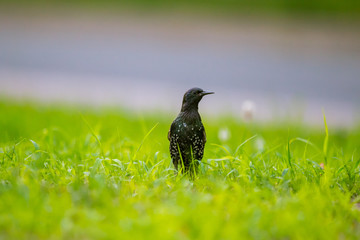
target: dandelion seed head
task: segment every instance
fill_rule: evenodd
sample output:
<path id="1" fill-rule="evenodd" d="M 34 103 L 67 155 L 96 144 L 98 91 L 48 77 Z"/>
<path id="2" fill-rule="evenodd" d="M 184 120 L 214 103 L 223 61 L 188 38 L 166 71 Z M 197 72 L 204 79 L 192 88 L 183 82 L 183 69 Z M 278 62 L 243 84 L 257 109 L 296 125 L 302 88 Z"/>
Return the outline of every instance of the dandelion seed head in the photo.
<path id="1" fill-rule="evenodd" d="M 260 152 L 263 152 L 265 147 L 265 140 L 261 137 L 257 137 L 254 143 L 255 144 L 255 148 Z"/>
<path id="2" fill-rule="evenodd" d="M 218 132 L 218 137 L 220 141 L 224 142 L 230 139 L 231 135 L 231 134 L 230 130 L 226 127 L 222 127 L 224 128 L 220 128 Z"/>
<path id="3" fill-rule="evenodd" d="M 247 100 L 243 102 L 241 107 L 242 115 L 243 119 L 246 121 L 252 121 L 254 117 L 256 107 L 254 102 L 250 100 Z"/>

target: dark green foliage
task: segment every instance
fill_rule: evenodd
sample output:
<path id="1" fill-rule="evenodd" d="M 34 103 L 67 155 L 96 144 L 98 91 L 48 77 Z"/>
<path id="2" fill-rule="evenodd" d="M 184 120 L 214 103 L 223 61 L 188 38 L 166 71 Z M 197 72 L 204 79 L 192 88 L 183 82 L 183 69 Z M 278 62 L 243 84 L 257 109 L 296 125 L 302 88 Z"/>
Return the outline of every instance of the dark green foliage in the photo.
<path id="1" fill-rule="evenodd" d="M 255 1 L 249 0 L 184 0 L 180 1 L 166 0 L 114 0 L 106 1 L 94 0 L 54 1 L 38 0 L 30 1 L 19 0 L 17 1 L 0 1 L 4 7 L 13 7 L 13 9 L 38 9 L 45 8 L 52 9 L 93 10 L 99 11 L 103 10 L 118 11 L 127 11 L 161 13 L 181 12 L 186 13 L 208 14 L 216 16 L 230 16 L 249 15 L 262 16 L 267 15 L 291 17 L 298 16 L 306 17 L 307 16 L 332 18 L 332 20 L 342 18 L 349 19 L 358 19 L 360 15 L 360 2 L 356 0 L 272 0 L 274 1 L 262 0 Z"/>

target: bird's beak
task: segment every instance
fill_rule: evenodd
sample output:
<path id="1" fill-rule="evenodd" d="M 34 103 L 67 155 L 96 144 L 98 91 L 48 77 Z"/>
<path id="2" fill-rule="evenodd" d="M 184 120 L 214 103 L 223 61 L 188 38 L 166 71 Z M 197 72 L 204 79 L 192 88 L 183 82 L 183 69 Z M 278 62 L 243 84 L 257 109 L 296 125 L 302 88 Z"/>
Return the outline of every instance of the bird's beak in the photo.
<path id="1" fill-rule="evenodd" d="M 201 94 L 203 96 L 211 94 L 214 94 L 214 92 L 203 91 Z"/>

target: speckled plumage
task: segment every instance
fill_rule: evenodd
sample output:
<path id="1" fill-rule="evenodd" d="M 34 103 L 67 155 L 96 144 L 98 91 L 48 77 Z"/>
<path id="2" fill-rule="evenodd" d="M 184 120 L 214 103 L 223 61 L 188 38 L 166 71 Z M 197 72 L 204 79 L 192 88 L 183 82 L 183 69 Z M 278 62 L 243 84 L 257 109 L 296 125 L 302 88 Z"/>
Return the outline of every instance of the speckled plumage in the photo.
<path id="1" fill-rule="evenodd" d="M 199 88 L 192 88 L 185 93 L 184 96 L 181 111 L 177 117 L 173 122 L 168 133 L 168 138 L 170 142 L 170 152 L 173 163 L 176 169 L 182 168 L 183 165 L 185 173 L 191 169 L 196 171 L 198 162 L 192 160 L 200 160 L 203 158 L 204 148 L 206 141 L 206 135 L 205 130 L 198 112 L 198 104 L 204 95 L 211 94 L 213 92 L 206 92 Z"/>

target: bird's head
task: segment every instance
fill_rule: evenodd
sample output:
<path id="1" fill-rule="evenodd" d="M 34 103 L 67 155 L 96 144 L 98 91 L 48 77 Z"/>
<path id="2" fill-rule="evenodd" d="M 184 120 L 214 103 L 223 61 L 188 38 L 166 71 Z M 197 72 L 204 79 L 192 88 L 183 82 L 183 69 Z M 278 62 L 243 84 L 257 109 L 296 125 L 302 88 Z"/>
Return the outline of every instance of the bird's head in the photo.
<path id="1" fill-rule="evenodd" d="M 198 110 L 198 104 L 202 98 L 204 96 L 210 94 L 214 94 L 214 92 L 209 92 L 205 91 L 200 88 L 190 88 L 184 95 L 182 105 L 182 111 L 186 111 L 194 109 Z"/>

